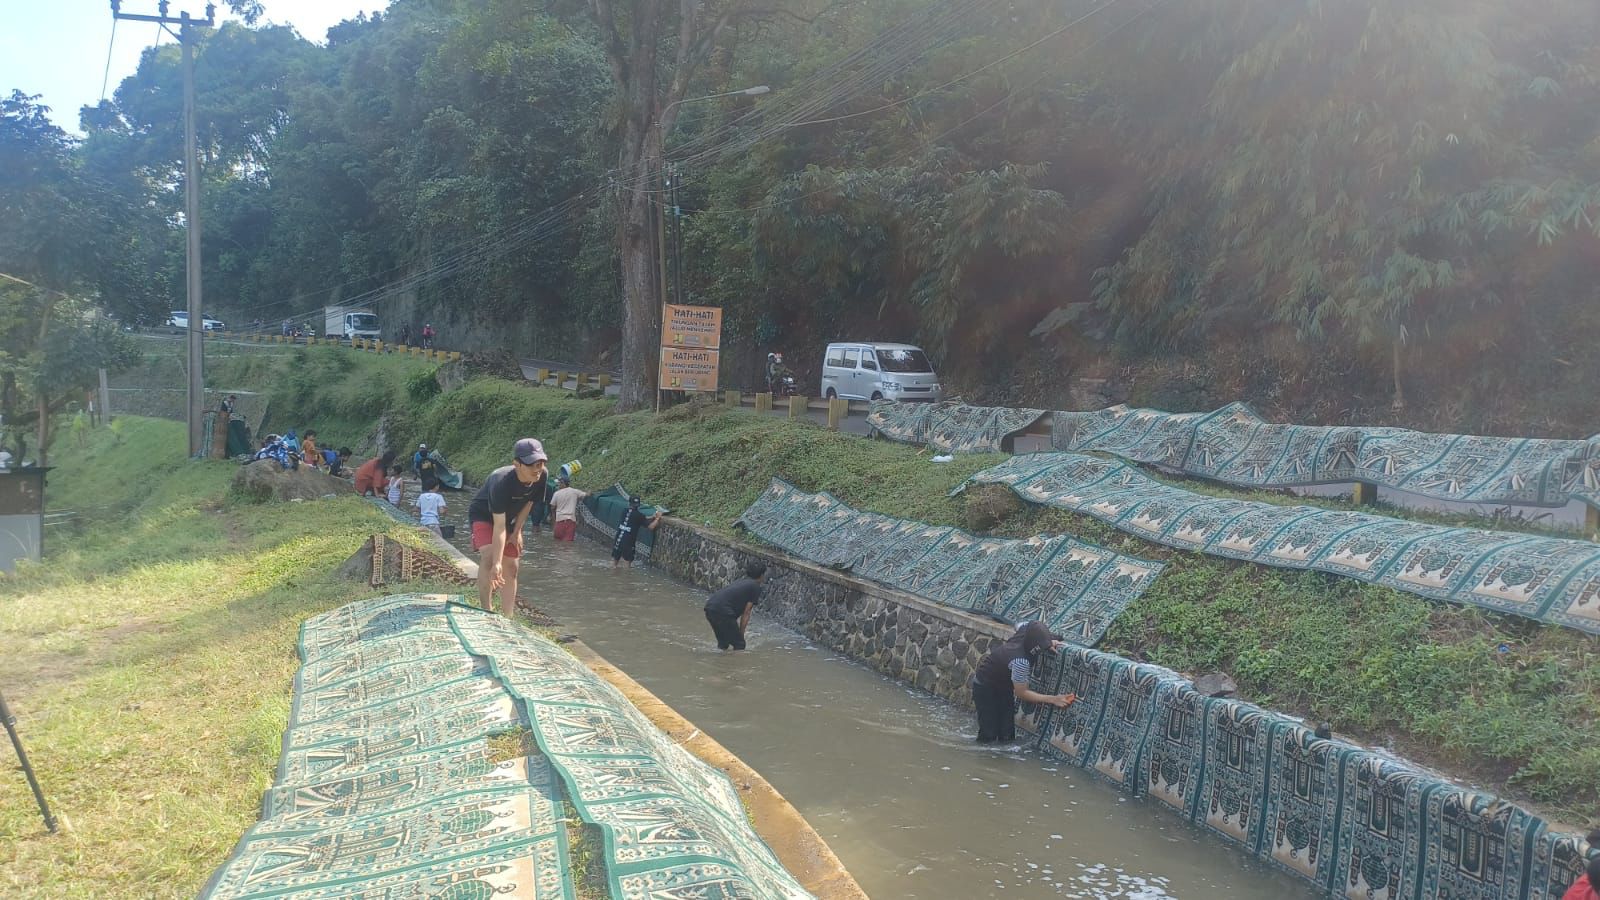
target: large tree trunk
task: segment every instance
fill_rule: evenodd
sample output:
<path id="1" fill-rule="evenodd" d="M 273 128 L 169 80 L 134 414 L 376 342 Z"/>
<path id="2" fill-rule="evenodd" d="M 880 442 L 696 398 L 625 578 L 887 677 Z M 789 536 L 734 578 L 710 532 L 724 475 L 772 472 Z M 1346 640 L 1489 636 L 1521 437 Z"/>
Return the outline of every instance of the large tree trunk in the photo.
<path id="1" fill-rule="evenodd" d="M 641 147 L 641 157 L 622 169 L 631 174 L 638 185 L 625 195 L 619 224 L 624 312 L 619 408 L 625 411 L 646 408 L 653 404 L 659 356 L 658 331 L 661 309 L 656 273 L 655 245 L 650 224 L 651 206 L 647 192 L 654 140 L 646 138 Z"/>

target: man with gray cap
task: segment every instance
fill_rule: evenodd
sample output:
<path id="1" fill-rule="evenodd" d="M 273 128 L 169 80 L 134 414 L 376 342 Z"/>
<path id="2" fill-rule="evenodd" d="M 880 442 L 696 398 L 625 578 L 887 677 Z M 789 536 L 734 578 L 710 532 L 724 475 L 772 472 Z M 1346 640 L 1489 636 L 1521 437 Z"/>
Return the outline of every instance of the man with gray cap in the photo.
<path id="1" fill-rule="evenodd" d="M 501 611 L 507 618 L 514 617 L 523 525 L 533 504 L 544 499 L 547 486 L 546 462 L 548 458 L 537 438 L 523 438 L 515 443 L 512 464 L 493 470 L 467 508 L 474 550 L 480 553 L 478 584 L 480 607 L 493 611 L 493 592 L 500 591 Z"/>

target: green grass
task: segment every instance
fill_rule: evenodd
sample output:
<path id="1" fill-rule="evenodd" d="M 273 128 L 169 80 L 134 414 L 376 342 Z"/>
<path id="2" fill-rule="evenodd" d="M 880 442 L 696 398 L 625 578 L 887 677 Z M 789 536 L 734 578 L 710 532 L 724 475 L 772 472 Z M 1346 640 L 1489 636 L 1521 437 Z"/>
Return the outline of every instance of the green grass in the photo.
<path id="1" fill-rule="evenodd" d="M 1573 630 L 1434 602 L 1395 590 L 1317 573 L 1299 573 L 1176 551 L 1135 538 L 1087 517 L 1025 505 L 1007 496 L 992 532 L 1010 536 L 1065 532 L 1137 556 L 1168 561 L 1168 571 L 1112 626 L 1103 648 L 1193 673 L 1222 669 L 1236 677 L 1246 698 L 1283 711 L 1331 722 L 1336 730 L 1398 751 L 1582 823 L 1600 798 L 1600 640 Z M 947 491 L 1000 456 L 959 457 L 950 464 L 935 464 L 914 448 L 829 432 L 814 425 L 694 404 L 656 415 L 614 413 L 610 400 L 575 398 L 568 393 L 485 379 L 420 403 L 399 399 L 388 409 L 368 409 L 367 434 L 382 415 L 390 444 L 407 448 L 422 440 L 441 448 L 475 480 L 505 461 L 514 439 L 529 434 L 543 439 L 554 463 L 582 459 L 580 486 L 598 488 L 617 480 L 688 519 L 731 533 L 732 522 L 776 474 L 807 490 L 826 489 L 856 507 L 939 524 L 968 525 L 983 490 L 952 498 Z M 1276 502 L 1337 503 L 1183 482 L 1188 489 Z M 313 391 L 301 415 L 339 406 L 355 387 L 324 383 L 329 399 Z M 368 372 L 365 355 L 350 376 L 359 385 Z M 1406 513 L 1405 518 L 1451 522 L 1458 518 Z"/>
<path id="2" fill-rule="evenodd" d="M 193 463 L 182 460 L 183 427 L 177 423 L 127 418 L 57 449 L 48 487 L 50 506 L 83 512 L 81 534 L 51 535 L 45 563 L 0 580 L 0 680 L 50 802 L 72 831 L 54 836 L 45 833 L 22 777 L 8 764 L 0 781 L 0 895 L 11 897 L 192 897 L 258 815 L 261 792 L 270 784 L 289 707 L 298 624 L 309 616 L 371 592 L 360 583 L 333 580 L 332 572 L 374 531 L 404 539 L 393 522 L 356 498 L 290 504 L 234 505 L 225 493 L 236 466 L 219 462 Z"/>

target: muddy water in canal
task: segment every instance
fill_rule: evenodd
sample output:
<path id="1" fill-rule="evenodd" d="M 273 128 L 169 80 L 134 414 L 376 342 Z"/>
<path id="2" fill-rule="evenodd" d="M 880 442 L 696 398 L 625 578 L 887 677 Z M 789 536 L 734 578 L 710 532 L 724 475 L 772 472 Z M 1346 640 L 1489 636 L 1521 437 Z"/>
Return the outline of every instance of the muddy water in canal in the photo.
<path id="1" fill-rule="evenodd" d="M 996 750 L 975 745 L 973 714 L 894 682 L 755 613 L 746 653 L 717 652 L 702 610 L 705 594 L 643 567 L 613 572 L 607 550 L 590 541 L 556 545 L 547 532 L 528 536 L 522 572 L 522 594 L 762 774 L 809 820 L 871 897 L 946 900 L 1059 897 L 1208 900 L 1278 900 L 1313 896 L 1306 888 L 1149 803 L 1127 799 L 1087 773 L 1065 768 L 1015 747 Z"/>

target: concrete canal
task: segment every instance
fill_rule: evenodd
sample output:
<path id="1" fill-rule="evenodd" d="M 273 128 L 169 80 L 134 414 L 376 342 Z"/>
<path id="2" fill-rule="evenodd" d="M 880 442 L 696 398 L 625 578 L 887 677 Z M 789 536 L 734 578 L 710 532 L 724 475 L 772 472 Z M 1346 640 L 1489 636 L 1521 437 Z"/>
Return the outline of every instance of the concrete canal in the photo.
<path id="1" fill-rule="evenodd" d="M 970 713 L 894 682 L 755 614 L 748 653 L 718 653 L 701 610 L 704 594 L 643 568 L 613 572 L 607 552 L 591 542 L 557 545 L 546 534 L 528 539 L 522 594 L 761 773 L 809 820 L 871 897 L 928 900 L 985 897 L 1062 897 L 1205 900 L 1310 897 L 1305 888 L 1224 844 L 1140 802 L 1127 799 L 1086 773 L 1061 769 L 1026 752 L 981 750 L 971 739 Z"/>

